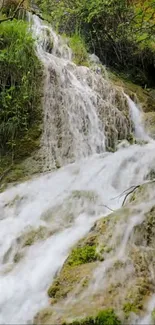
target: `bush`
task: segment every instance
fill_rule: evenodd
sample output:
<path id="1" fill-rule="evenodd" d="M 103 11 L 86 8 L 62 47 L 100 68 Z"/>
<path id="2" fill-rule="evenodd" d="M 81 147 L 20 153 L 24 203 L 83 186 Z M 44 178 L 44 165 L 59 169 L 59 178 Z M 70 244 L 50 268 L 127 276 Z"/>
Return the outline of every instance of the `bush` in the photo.
<path id="1" fill-rule="evenodd" d="M 106 310 L 100 311 L 97 316 L 95 320 L 95 325 L 120 325 L 121 323 L 120 321 L 114 312 L 114 310 L 112 309 L 108 309 Z"/>
<path id="2" fill-rule="evenodd" d="M 35 53 L 34 40 L 24 21 L 13 20 L 1 24 L 0 49 L 0 108 L 1 106 L 0 115 L 0 151 L 1 155 L 10 154 L 14 156 L 14 154 L 18 149 L 16 151 L 17 141 L 19 146 L 20 139 L 22 139 L 34 125 L 41 121 L 41 109 L 40 105 L 41 93 L 41 87 L 40 89 L 42 74 L 42 67 Z"/>
<path id="3" fill-rule="evenodd" d="M 88 66 L 88 55 L 85 43 L 82 37 L 79 36 L 81 35 L 75 34 L 69 39 L 69 45 L 71 48 L 73 52 L 73 61 L 78 65 L 84 65 Z"/>

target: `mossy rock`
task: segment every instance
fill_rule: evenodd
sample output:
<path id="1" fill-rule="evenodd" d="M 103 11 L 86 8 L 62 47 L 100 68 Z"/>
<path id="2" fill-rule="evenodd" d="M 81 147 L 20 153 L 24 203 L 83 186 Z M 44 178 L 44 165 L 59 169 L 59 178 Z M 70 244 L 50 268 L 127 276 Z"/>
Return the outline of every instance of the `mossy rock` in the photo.
<path id="1" fill-rule="evenodd" d="M 21 236 L 17 238 L 17 243 L 21 245 L 23 247 L 30 246 L 34 244 L 37 241 L 46 239 L 49 235 L 49 232 L 47 228 L 42 226 L 41 226 L 37 229 L 31 229 L 26 232 L 24 232 Z"/>
<path id="2" fill-rule="evenodd" d="M 121 322 L 119 318 L 116 314 L 114 310 L 111 308 L 108 309 L 100 310 L 96 315 L 87 317 L 85 318 L 80 317 L 68 322 L 59 320 L 58 323 L 58 324 L 63 325 L 121 325 Z M 52 315 L 52 311 L 48 308 L 47 308 L 42 311 L 43 312 L 38 313 L 34 319 L 35 324 L 39 325 L 40 324 L 49 324 Z"/>
<path id="3" fill-rule="evenodd" d="M 155 138 L 155 112 L 146 112 L 148 113 L 144 113 L 143 116 L 144 125 L 147 131 L 150 135 L 151 137 Z"/>
<path id="4" fill-rule="evenodd" d="M 123 309 L 125 316 L 126 317 L 128 318 L 131 312 L 136 313 L 138 312 L 138 310 L 136 306 L 135 305 L 135 304 L 128 302 L 124 304 Z"/>
<path id="5" fill-rule="evenodd" d="M 33 323 L 38 325 L 45 324 L 49 324 L 49 318 L 51 317 L 52 313 L 52 311 L 50 307 L 48 307 L 44 309 L 38 313 L 36 315 L 34 318 L 34 319 Z"/>
<path id="6" fill-rule="evenodd" d="M 137 246 L 142 245 L 146 247 L 150 247 L 155 249 L 155 206 L 153 206 L 150 210 L 150 211 L 145 214 L 145 218 L 141 225 L 135 227 L 134 236 L 134 240 Z M 147 265 L 146 266 L 147 268 Z"/>
<path id="7" fill-rule="evenodd" d="M 64 323 L 61 325 L 121 325 L 121 322 L 115 313 L 113 309 L 106 309 L 98 312 L 98 313 L 95 317 L 91 317 L 91 316 L 84 319 L 76 320 L 70 323 Z"/>
<path id="8" fill-rule="evenodd" d="M 151 324 L 154 325 L 155 325 L 155 310 L 154 308 L 151 314 Z"/>
<path id="9" fill-rule="evenodd" d="M 89 281 L 92 273 L 97 263 L 94 262 L 86 264 L 72 266 L 66 265 L 65 264 L 59 275 L 48 290 L 48 294 L 50 298 L 55 298 L 56 300 L 60 300 L 68 296 L 75 288 L 75 286 L 81 283 L 81 287 L 78 289 L 81 291 L 85 288 Z"/>
<path id="10" fill-rule="evenodd" d="M 16 146 L 15 149 L 15 158 L 13 162 L 12 161 L 9 155 L 3 156 L 2 156 L 0 161 L 1 163 L 0 169 L 1 183 L 0 189 L 4 190 L 9 183 L 13 183 L 28 180 L 31 175 L 40 171 L 40 166 L 36 168 L 35 169 L 33 165 L 39 165 L 37 161 L 36 162 L 37 157 L 35 158 L 33 162 L 31 158 L 31 164 L 27 164 L 27 158 L 29 157 L 33 157 L 35 152 L 39 151 L 40 145 L 40 137 L 42 133 L 42 125 L 37 124 L 39 125 L 35 125 L 29 129 L 26 135 L 22 138 L 17 140 Z"/>
<path id="11" fill-rule="evenodd" d="M 154 90 L 150 90 L 144 89 L 140 86 L 128 80 L 128 78 L 124 75 L 120 75 L 109 71 L 109 73 L 108 73 L 110 78 L 113 82 L 116 85 L 124 89 L 125 93 L 129 95 L 132 100 L 136 102 L 139 101 L 141 104 L 144 112 L 154 112 L 155 110 L 155 101 Z"/>
<path id="12" fill-rule="evenodd" d="M 73 191 L 72 192 L 72 197 L 76 199 L 87 199 L 89 201 L 96 201 L 98 198 L 97 192 L 96 194 L 95 191 L 89 191 L 91 190 L 87 191 L 83 190 L 84 191 L 75 190 Z"/>
<path id="13" fill-rule="evenodd" d="M 67 264 L 71 266 L 73 266 L 88 263 L 95 261 L 98 259 L 98 256 L 96 252 L 96 247 L 95 245 L 91 246 L 87 245 L 82 247 L 78 247 L 74 249 L 73 249 L 67 261 Z"/>

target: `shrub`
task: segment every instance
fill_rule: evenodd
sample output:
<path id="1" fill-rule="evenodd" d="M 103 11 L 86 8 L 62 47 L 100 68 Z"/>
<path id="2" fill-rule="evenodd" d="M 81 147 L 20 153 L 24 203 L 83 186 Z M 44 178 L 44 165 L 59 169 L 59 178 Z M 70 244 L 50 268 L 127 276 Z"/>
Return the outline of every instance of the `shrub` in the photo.
<path id="1" fill-rule="evenodd" d="M 81 265 L 79 264 L 89 263 L 97 260 L 98 258 L 98 256 L 96 252 L 96 247 L 95 245 L 91 246 L 87 245 L 86 246 L 80 247 L 78 247 L 74 249 L 73 250 L 70 256 L 69 255 L 68 263 L 70 266 Z"/>
<path id="2" fill-rule="evenodd" d="M 41 87 L 40 89 L 42 74 L 42 67 L 35 53 L 34 40 L 24 21 L 13 20 L 1 24 L 0 49 L 0 106 L 1 107 L 0 114 L 0 151 L 1 155 L 10 154 L 13 156 L 16 151 L 17 142 L 20 147 L 20 139 L 22 139 L 34 125 L 41 121 L 41 114 L 40 101 Z M 30 136 L 28 136 L 28 137 L 30 141 Z"/>
<path id="3" fill-rule="evenodd" d="M 120 325 L 121 323 L 117 316 L 116 315 L 113 309 L 109 309 L 101 311 L 100 311 L 97 316 L 95 320 L 95 325 Z"/>
<path id="4" fill-rule="evenodd" d="M 86 45 L 83 39 L 80 35 L 76 34 L 74 34 L 69 40 L 69 44 L 73 52 L 73 61 L 78 65 L 87 65 L 88 67 L 88 56 L 87 52 Z"/>

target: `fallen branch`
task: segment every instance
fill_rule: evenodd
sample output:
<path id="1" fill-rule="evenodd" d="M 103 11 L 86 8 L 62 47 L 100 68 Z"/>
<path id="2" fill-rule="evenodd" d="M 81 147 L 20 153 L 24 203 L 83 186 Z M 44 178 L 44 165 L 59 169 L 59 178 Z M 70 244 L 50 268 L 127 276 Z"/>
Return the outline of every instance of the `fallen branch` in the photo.
<path id="1" fill-rule="evenodd" d="M 113 212 L 114 212 L 114 210 L 110 208 L 106 205 L 103 204 L 98 206 L 103 206 L 107 208 L 109 210 Z"/>
<path id="2" fill-rule="evenodd" d="M 136 186 L 126 194 L 123 201 L 122 205 L 123 207 L 128 196 L 132 193 L 138 188 L 142 185 L 138 185 Z"/>
<path id="3" fill-rule="evenodd" d="M 10 171 L 12 168 L 13 164 L 12 164 L 2 173 L 4 174 L 0 175 L 0 182 L 4 179 L 5 175 L 6 177 L 7 175 Z"/>
<path id="4" fill-rule="evenodd" d="M 143 183 L 133 186 L 132 186 L 124 191 L 118 196 L 112 199 L 112 200 L 117 198 L 121 198 L 127 191 L 127 193 L 124 198 L 122 205 L 123 207 L 125 203 L 128 196 L 134 192 L 135 190 L 141 186 L 153 183 L 155 182 L 155 179 L 146 181 Z"/>
<path id="5" fill-rule="evenodd" d="M 122 193 L 115 197 L 110 200 L 115 200 L 116 198 L 120 198 L 128 191 L 133 188 L 135 188 L 135 186 L 136 185 L 132 186 L 129 188 L 123 191 Z"/>

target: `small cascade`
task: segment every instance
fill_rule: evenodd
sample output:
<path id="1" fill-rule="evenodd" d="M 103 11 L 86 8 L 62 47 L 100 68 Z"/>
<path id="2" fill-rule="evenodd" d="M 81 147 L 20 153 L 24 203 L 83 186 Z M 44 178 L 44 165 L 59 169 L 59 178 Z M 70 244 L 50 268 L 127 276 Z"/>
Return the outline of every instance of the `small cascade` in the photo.
<path id="1" fill-rule="evenodd" d="M 130 115 L 134 125 L 134 130 L 135 136 L 138 140 L 139 139 L 146 141 L 150 141 L 151 139 L 146 132 L 144 127 L 142 123 L 142 114 L 140 110 L 136 104 L 129 96 L 125 95 L 128 101 L 129 106 L 130 110 Z"/>

